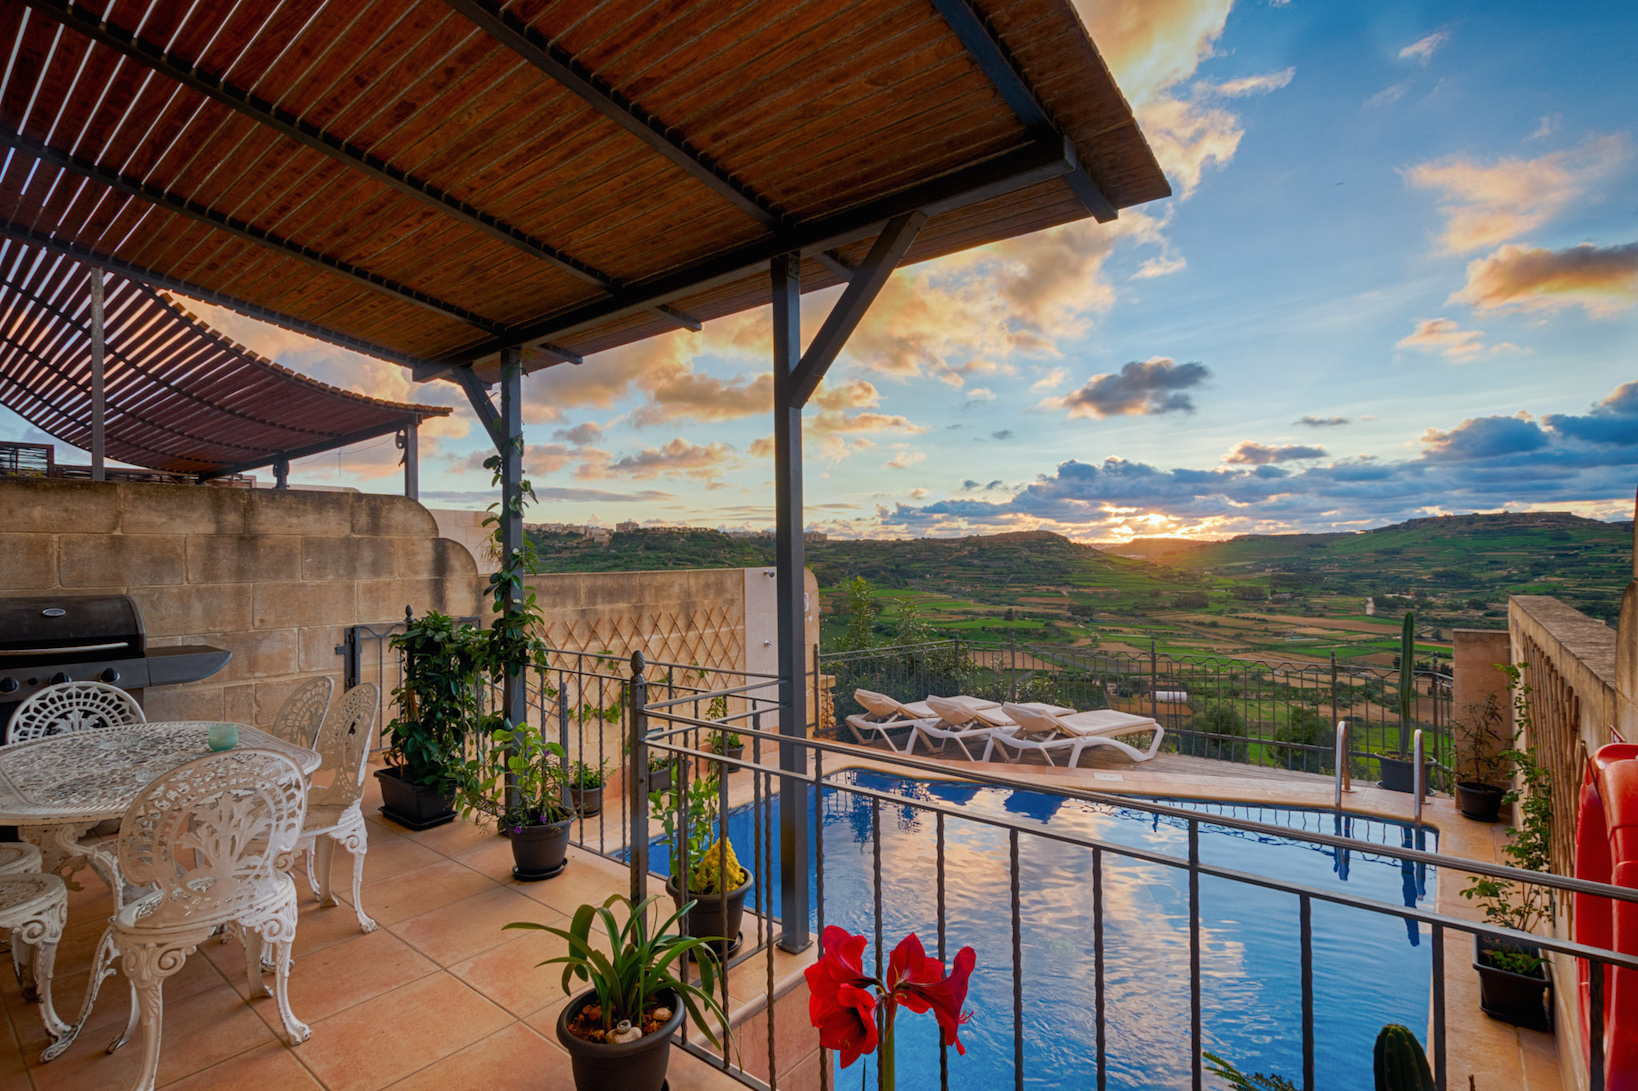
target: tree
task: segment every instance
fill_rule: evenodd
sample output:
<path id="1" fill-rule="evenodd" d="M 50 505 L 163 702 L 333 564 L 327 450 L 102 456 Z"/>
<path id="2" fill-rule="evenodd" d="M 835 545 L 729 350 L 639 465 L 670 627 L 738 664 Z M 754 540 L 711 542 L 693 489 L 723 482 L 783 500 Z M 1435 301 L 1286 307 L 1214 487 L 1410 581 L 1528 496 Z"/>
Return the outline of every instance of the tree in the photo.
<path id="1" fill-rule="evenodd" d="M 847 628 L 838 643 L 839 650 L 861 650 L 875 646 L 874 624 L 880 608 L 873 589 L 864 577 L 858 576 L 843 585 L 842 592 L 848 616 Z"/>
<path id="2" fill-rule="evenodd" d="M 1243 745 L 1235 740 L 1245 738 L 1248 734 L 1246 720 L 1229 703 L 1207 702 L 1193 715 L 1181 732 L 1180 751 L 1192 755 L 1231 760 L 1243 760 Z"/>
<path id="3" fill-rule="evenodd" d="M 1334 743 L 1334 729 L 1313 709 L 1293 704 L 1290 708 L 1287 723 L 1278 727 L 1275 734 L 1277 740 L 1291 745 L 1274 747 L 1274 754 L 1277 761 L 1286 768 L 1328 773 L 1334 770 L 1334 746 L 1329 750 L 1302 749 L 1298 746 L 1323 747 Z"/>

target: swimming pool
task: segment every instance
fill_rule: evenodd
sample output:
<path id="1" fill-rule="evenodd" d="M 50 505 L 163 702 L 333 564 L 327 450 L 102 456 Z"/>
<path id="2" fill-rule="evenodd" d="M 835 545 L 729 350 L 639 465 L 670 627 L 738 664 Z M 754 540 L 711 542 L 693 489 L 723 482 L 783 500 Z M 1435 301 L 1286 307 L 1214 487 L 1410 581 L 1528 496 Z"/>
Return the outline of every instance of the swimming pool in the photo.
<path id="1" fill-rule="evenodd" d="M 908 779 L 852 770 L 829 778 L 823 798 L 824 920 L 872 938 L 865 967 L 874 961 L 872 801 L 839 789 L 854 786 L 915 800 L 959 805 L 968 813 L 1004 819 L 1026 830 L 1019 839 L 1025 1080 L 1030 1087 L 1094 1087 L 1096 1063 L 1091 849 L 1030 836 L 1029 829 L 1045 829 L 1187 858 L 1186 822 L 1130 808 L 1081 802 L 1037 792 Z M 1132 1091 L 1190 1086 L 1189 900 L 1187 871 L 1103 853 L 1107 1087 Z M 1200 882 L 1203 1048 L 1233 1059 L 1242 1070 L 1301 1076 L 1301 997 L 1298 899 L 1293 895 L 1203 875 Z M 1371 1089 L 1371 1047 L 1382 1024 L 1401 1022 L 1422 1036 L 1428 1024 L 1431 957 L 1426 931 L 1398 918 L 1316 901 L 1312 905 L 1316 1077 L 1326 1089 Z M 968 1001 L 974 1019 L 961 1033 L 967 1056 L 949 1056 L 951 1085 L 978 1088 L 1012 1086 L 1014 1054 L 1008 831 L 953 816 L 946 819 L 946 913 L 948 950 L 971 944 L 979 955 Z M 1200 824 L 1201 862 L 1399 905 L 1422 904 L 1433 896 L 1433 872 L 1370 853 L 1350 853 L 1213 826 Z M 911 806 L 882 803 L 883 940 L 889 950 L 906 932 L 917 931 L 931 953 L 936 945 L 936 816 Z M 1395 848 L 1412 845 L 1412 830 L 1404 824 L 1320 811 L 1167 800 L 1177 806 L 1365 840 Z M 932 1017 L 906 1014 L 899 1024 L 898 1079 L 903 1091 L 939 1088 L 939 1064 Z M 752 862 L 753 816 L 746 807 L 730 817 L 730 836 L 743 862 Z M 655 871 L 669 873 L 669 848 L 657 843 L 650 861 Z M 833 1084 L 844 1089 L 861 1077 L 857 1065 Z"/>

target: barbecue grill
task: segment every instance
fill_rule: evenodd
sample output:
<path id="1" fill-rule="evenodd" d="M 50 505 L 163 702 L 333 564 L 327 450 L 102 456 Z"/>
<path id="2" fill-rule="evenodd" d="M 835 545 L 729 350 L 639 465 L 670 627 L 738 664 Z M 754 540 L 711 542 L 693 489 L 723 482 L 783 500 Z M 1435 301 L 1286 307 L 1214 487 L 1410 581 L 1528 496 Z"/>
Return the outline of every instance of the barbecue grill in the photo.
<path id="1" fill-rule="evenodd" d="M 141 616 L 134 601 L 123 595 L 0 596 L 0 725 L 6 724 L 16 705 L 44 687 L 69 681 L 101 681 L 131 692 L 140 701 L 145 688 L 195 681 L 213 674 L 229 660 L 231 651 L 200 645 L 147 648 Z"/>

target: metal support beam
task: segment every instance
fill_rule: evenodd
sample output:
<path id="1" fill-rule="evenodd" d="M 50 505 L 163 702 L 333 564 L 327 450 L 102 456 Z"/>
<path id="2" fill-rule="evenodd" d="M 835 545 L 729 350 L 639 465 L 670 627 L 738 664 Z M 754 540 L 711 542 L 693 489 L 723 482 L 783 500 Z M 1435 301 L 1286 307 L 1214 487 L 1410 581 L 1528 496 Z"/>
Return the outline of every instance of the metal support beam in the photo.
<path id="1" fill-rule="evenodd" d="M 751 275 L 785 254 L 824 251 L 877 234 L 888 220 L 905 213 L 920 211 L 930 218 L 1062 176 L 1076 167 L 1075 150 L 1061 137 L 1033 141 L 1026 146 L 838 214 L 796 225 L 781 237 L 760 241 L 623 289 L 609 298 L 515 326 L 510 333 L 522 344 L 532 345 L 619 317 L 670 302 L 679 297 Z M 432 377 L 448 369 L 494 355 L 503 345 L 493 340 L 450 355 L 441 365 L 418 370 L 417 378 Z"/>
<path id="2" fill-rule="evenodd" d="M 425 360 L 350 335 L 227 295 L 128 261 L 100 253 L 81 244 L 53 236 L 20 223 L 0 220 L 0 236 L 43 248 L 97 268 L 162 289 L 174 291 L 337 345 L 410 367 L 426 364 Z"/>
<path id="3" fill-rule="evenodd" d="M 506 443 L 508 437 L 502 424 L 501 415 L 488 395 L 485 383 L 477 377 L 469 366 L 452 369 L 451 376 L 463 389 L 498 453 Z"/>
<path id="4" fill-rule="evenodd" d="M 497 337 L 505 335 L 505 325 L 426 293 L 216 211 L 200 203 L 129 176 L 104 168 L 95 162 L 29 138 L 0 125 L 0 145 L 9 146 L 45 163 L 216 229 L 298 259 L 328 272 L 466 323 Z"/>
<path id="5" fill-rule="evenodd" d="M 1030 86 L 1004 45 L 969 0 L 932 0 L 934 5 L 1003 99 L 1013 111 L 1025 128 L 1033 133 L 1059 135 L 1061 131 L 1037 101 Z M 1094 218 L 1102 223 L 1116 219 L 1116 210 L 1084 168 L 1078 164 L 1064 177 Z"/>
<path id="6" fill-rule="evenodd" d="M 500 542 L 503 570 L 517 559 L 523 543 L 523 497 L 521 487 L 523 479 L 522 367 L 521 350 L 514 347 L 503 350 L 501 364 L 501 399 L 499 425 L 504 434 L 504 442 L 497 444 L 501 468 Z M 524 673 L 508 667 L 503 684 L 503 715 L 510 724 L 519 725 L 526 722 L 528 709 Z M 514 616 L 522 602 L 521 580 L 508 583 L 503 590 L 503 610 L 508 619 Z M 517 790 L 509 775 L 506 793 L 508 807 L 517 802 Z"/>
<path id="7" fill-rule="evenodd" d="M 807 255 L 839 277 L 844 281 L 851 281 L 854 271 L 853 267 L 847 264 L 838 253 L 832 250 L 818 250 Z"/>
<path id="8" fill-rule="evenodd" d="M 404 452 L 403 460 L 404 470 L 404 494 L 407 498 L 419 501 L 419 466 L 418 433 L 419 418 L 408 421 L 400 433 L 398 441 Z"/>
<path id="9" fill-rule="evenodd" d="M 285 462 L 337 449 L 386 435 L 399 433 L 404 426 L 400 421 L 390 423 L 346 434 L 338 435 L 304 447 L 296 448 L 225 466 L 219 469 L 205 472 L 200 475 L 201 480 L 208 480 L 276 464 L 282 458 Z"/>
<path id="10" fill-rule="evenodd" d="M 801 406 L 792 402 L 791 378 L 801 356 L 800 311 L 800 257 L 789 253 L 771 260 L 773 311 L 774 436 L 775 460 L 777 637 L 781 736 L 797 739 L 806 738 L 806 619 L 803 521 Z M 807 773 L 806 750 L 791 743 L 779 744 L 781 777 L 779 812 L 781 856 L 780 890 L 782 901 L 780 946 L 787 951 L 800 951 L 810 946 L 808 869 L 810 825 L 805 782 L 796 778 Z"/>
<path id="11" fill-rule="evenodd" d="M 283 491 L 288 489 L 289 459 L 281 457 L 274 460 L 272 466 L 275 483 L 275 489 Z"/>
<path id="12" fill-rule="evenodd" d="M 674 128 L 655 118 L 596 75 L 580 61 L 493 0 L 445 0 L 451 7 L 632 135 L 764 226 L 778 227 L 785 215 L 764 197 L 752 191 L 702 151 L 689 144 Z"/>
<path id="13" fill-rule="evenodd" d="M 106 445 L 106 408 L 105 375 L 106 351 L 104 321 L 104 273 L 99 269 L 89 269 L 90 284 L 91 366 L 91 476 L 93 481 L 106 481 L 105 459 Z"/>
<path id="14" fill-rule="evenodd" d="M 835 304 L 790 377 L 789 393 L 792 405 L 799 409 L 805 405 L 830 366 L 928 219 L 923 212 L 911 212 L 890 220 L 874 244 L 868 256 Z"/>

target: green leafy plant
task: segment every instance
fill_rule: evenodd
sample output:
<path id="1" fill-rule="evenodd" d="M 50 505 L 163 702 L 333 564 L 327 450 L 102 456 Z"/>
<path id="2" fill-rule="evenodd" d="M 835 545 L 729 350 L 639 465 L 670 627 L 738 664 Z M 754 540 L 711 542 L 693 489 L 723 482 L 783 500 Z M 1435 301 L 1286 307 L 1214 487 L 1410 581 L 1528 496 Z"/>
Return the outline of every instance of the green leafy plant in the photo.
<path id="1" fill-rule="evenodd" d="M 743 739 L 738 733 L 720 730 L 713 733 L 709 745 L 712 752 L 722 756 L 732 750 L 743 746 Z"/>
<path id="2" fill-rule="evenodd" d="M 875 621 L 881 608 L 876 600 L 874 591 L 869 582 L 862 576 L 857 576 L 843 584 L 841 590 L 848 621 L 846 630 L 835 646 L 840 650 L 862 650 L 875 646 L 877 642 L 874 631 Z"/>
<path id="3" fill-rule="evenodd" d="M 1533 744 L 1522 750 L 1516 744 L 1532 739 L 1532 689 L 1524 679 L 1525 664 L 1502 664 L 1512 697 L 1515 728 L 1514 747 L 1501 753 L 1503 758 L 1512 763 L 1517 772 L 1517 784 L 1503 796 L 1504 803 L 1520 804 L 1520 824 L 1507 829 L 1509 843 L 1503 852 L 1512 866 L 1536 872 L 1550 872 L 1552 819 L 1550 774 L 1537 762 L 1537 748 Z M 1460 895 L 1481 904 L 1487 923 L 1531 933 L 1551 915 L 1550 889 L 1533 883 L 1517 883 L 1494 876 L 1474 877 Z M 1497 968 L 1520 974 L 1535 974 L 1544 960 L 1540 957 L 1504 947 L 1485 951 L 1486 961 Z"/>
<path id="4" fill-rule="evenodd" d="M 606 762 L 601 762 L 595 766 L 588 765 L 581 761 L 576 761 L 569 767 L 568 782 L 570 787 L 586 791 L 597 789 L 604 786 L 606 779 Z"/>
<path id="5" fill-rule="evenodd" d="M 689 894 L 706 896 L 736 889 L 749 880 L 749 873 L 739 864 L 730 844 L 719 843 L 716 836 L 719 812 L 719 779 L 715 772 L 695 778 L 683 792 L 674 785 L 650 794 L 651 811 L 660 821 L 666 838 L 673 846 L 673 852 L 685 855 L 689 868 Z"/>
<path id="6" fill-rule="evenodd" d="M 463 750 L 468 735 L 478 727 L 482 707 L 473 683 L 476 672 L 476 646 L 482 637 L 477 629 L 434 610 L 407 621 L 405 632 L 391 636 L 390 645 L 403 659 L 402 683 L 393 691 L 396 715 L 388 726 L 389 744 L 388 760 L 405 782 L 434 788 L 445 793 L 459 793 L 469 785 Z"/>
<path id="7" fill-rule="evenodd" d="M 1290 1081 L 1278 1075 L 1255 1073 L 1248 1075 L 1243 1073 L 1231 1062 L 1211 1052 L 1203 1052 L 1202 1056 L 1212 1074 L 1222 1078 L 1232 1091 L 1298 1091 L 1297 1086 Z"/>
<path id="8" fill-rule="evenodd" d="M 475 757 L 468 760 L 468 782 L 471 786 L 460 801 L 464 817 L 483 817 L 495 802 L 510 798 L 501 815 L 502 825 L 515 832 L 524 827 L 556 823 L 573 816 L 574 812 L 564 802 L 565 788 L 564 751 L 558 743 L 545 741 L 537 729 L 525 724 L 517 727 L 503 726 L 494 729 L 492 735 L 494 746 L 486 757 Z"/>
<path id="9" fill-rule="evenodd" d="M 1462 768 L 1470 773 L 1471 782 L 1485 784 L 1506 784 L 1511 778 L 1511 763 L 1505 755 L 1513 738 L 1504 728 L 1506 713 L 1494 694 L 1486 694 L 1484 702 L 1466 705 L 1461 723 L 1464 759 Z"/>
<path id="10" fill-rule="evenodd" d="M 607 1032 L 623 1022 L 637 1027 L 666 991 L 676 994 L 697 1027 L 715 1046 L 729 1033 L 727 1015 L 713 994 L 718 971 L 711 943 L 721 944 L 722 938 L 688 937 L 672 930 L 694 904 L 688 903 L 651 927 L 650 910 L 658 918 L 657 895 L 635 905 L 625 896 L 611 895 L 600 907 L 585 903 L 577 909 L 567 929 L 530 922 L 510 922 L 504 928 L 544 931 L 567 942 L 567 954 L 542 961 L 538 966 L 563 965 L 562 986 L 565 995 L 571 993 L 573 980 L 589 983 L 596 994 L 603 1030 Z M 608 939 L 607 955 L 592 944 L 592 927 L 595 921 Z M 685 967 L 692 954 L 700 978 L 691 982 Z M 624 906 L 625 921 L 617 920 L 613 907 Z"/>

